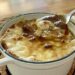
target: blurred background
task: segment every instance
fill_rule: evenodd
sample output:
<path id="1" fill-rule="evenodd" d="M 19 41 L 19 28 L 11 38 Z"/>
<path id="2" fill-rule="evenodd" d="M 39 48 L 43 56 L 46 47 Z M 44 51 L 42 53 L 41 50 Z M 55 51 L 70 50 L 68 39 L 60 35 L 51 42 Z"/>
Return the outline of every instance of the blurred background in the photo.
<path id="1" fill-rule="evenodd" d="M 59 14 L 63 14 L 67 13 L 72 10 L 75 9 L 75 0 L 0 0 L 0 18 L 6 17 L 18 14 L 23 13 L 38 12 L 51 12 Z"/>

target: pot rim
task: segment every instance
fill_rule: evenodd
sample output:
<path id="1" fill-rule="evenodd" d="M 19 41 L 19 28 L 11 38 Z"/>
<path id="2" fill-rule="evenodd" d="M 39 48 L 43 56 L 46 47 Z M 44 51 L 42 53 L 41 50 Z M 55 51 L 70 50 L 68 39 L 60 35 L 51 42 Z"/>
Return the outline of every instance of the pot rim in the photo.
<path id="1" fill-rule="evenodd" d="M 19 61 L 27 63 L 38 64 L 44 64 L 56 62 L 63 60 L 69 57 L 73 54 L 75 53 L 75 50 L 72 52 L 68 54 L 61 58 L 55 60 L 49 61 L 43 61 L 45 62 L 37 61 L 39 62 L 35 61 L 29 61 L 18 58 L 15 57 L 6 50 L 0 45 L 2 47 L 0 47 L 3 52 L 12 58 Z M 31 13 L 21 14 L 13 17 L 8 20 L 7 23 L 16 18 L 24 15 L 33 14 L 52 14 L 54 13 L 41 12 L 34 12 L 36 13 Z M 3 25 L 4 27 L 4 24 Z"/>

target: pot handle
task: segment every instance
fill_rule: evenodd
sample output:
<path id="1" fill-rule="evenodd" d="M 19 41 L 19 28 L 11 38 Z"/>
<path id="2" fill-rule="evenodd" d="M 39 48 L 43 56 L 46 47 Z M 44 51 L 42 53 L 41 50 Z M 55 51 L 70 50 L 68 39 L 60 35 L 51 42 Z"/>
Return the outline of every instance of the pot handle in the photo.
<path id="1" fill-rule="evenodd" d="M 0 59 L 0 66 L 6 65 L 12 61 L 12 59 L 10 57 L 6 56 L 3 57 L 5 58 Z M 1 49 L 0 47 L 0 51 L 4 56 L 4 54 L 1 50 Z"/>

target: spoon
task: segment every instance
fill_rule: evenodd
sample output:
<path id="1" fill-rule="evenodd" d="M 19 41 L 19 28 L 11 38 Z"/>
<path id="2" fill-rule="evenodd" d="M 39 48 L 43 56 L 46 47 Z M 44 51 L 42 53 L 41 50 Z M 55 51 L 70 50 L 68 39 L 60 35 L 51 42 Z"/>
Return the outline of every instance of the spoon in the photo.
<path id="1" fill-rule="evenodd" d="M 66 24 L 70 21 L 71 17 L 75 14 L 75 10 L 72 10 L 71 12 L 65 15 L 66 23 Z"/>
<path id="2" fill-rule="evenodd" d="M 64 21 L 65 23 L 68 24 L 68 27 L 71 32 L 75 36 L 75 31 L 74 30 L 75 30 L 75 24 L 69 21 L 71 20 L 71 17 L 75 14 L 75 10 L 73 10 L 67 14 L 63 16 L 62 16 L 62 18 L 61 17 L 62 21 Z M 48 16 L 45 16 L 38 19 L 36 20 L 40 22 L 42 20 L 46 19 L 46 18 L 53 17 L 54 15 L 48 15 Z M 69 23 L 69 24 L 68 23 Z"/>
<path id="3" fill-rule="evenodd" d="M 72 10 L 72 11 L 64 16 L 63 16 L 65 20 L 66 25 L 70 20 L 71 18 L 75 13 L 75 10 Z M 47 15 L 49 16 L 45 16 L 38 19 L 36 20 L 39 21 L 44 20 L 44 19 L 55 15 L 49 15 L 51 16 Z"/>

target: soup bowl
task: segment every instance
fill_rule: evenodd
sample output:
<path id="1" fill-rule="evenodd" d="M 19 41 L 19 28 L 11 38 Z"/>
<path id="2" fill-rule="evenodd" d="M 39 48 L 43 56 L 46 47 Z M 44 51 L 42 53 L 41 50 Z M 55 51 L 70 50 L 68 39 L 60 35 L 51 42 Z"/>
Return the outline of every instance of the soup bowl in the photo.
<path id="1" fill-rule="evenodd" d="M 20 74 L 25 75 L 67 75 L 67 74 L 69 71 L 71 67 L 73 60 L 75 56 L 75 51 L 74 51 L 67 55 L 59 59 L 51 61 L 40 62 L 28 61 L 19 59 L 14 57 L 5 50 L 1 45 L 0 43 L 0 49 L 2 53 L 5 57 L 1 59 L 0 60 L 0 66 L 4 65 L 8 65 L 7 66 L 9 70 L 12 75 L 22 75 Z M 27 19 L 40 18 L 41 17 L 50 15 L 52 13 L 29 13 L 27 14 L 22 14 L 14 17 L 10 19 L 6 22 L 2 25 L 4 25 L 0 32 L 0 38 L 4 33 L 10 26 L 23 19 L 23 18 Z"/>

